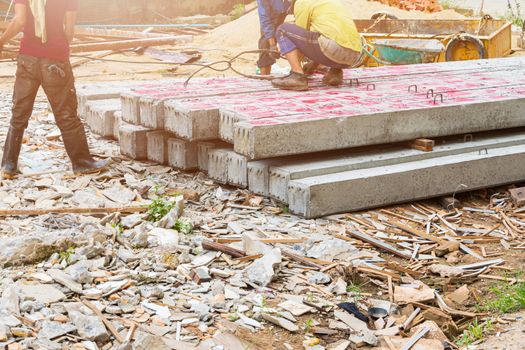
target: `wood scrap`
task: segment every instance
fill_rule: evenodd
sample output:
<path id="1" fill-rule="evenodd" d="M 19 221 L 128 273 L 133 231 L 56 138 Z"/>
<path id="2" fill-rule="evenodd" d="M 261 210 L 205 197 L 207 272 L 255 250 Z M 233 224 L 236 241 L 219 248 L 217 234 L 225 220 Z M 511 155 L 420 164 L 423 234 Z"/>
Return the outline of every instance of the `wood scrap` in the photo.
<path id="1" fill-rule="evenodd" d="M 145 212 L 149 209 L 145 206 L 130 206 L 128 207 L 119 207 L 97 208 L 79 208 L 77 207 L 61 208 L 33 209 L 4 209 L 0 210 L 0 217 L 29 216 L 38 216 L 52 214 L 83 214 L 90 215 L 99 214 L 122 213 L 140 213 Z"/>
<path id="2" fill-rule="evenodd" d="M 413 259 L 411 254 L 397 249 L 391 245 L 384 242 L 371 236 L 357 231 L 347 230 L 347 234 L 362 241 L 370 244 L 376 247 L 393 254 L 408 260 Z"/>
<path id="3" fill-rule="evenodd" d="M 125 338 L 123 338 L 113 325 L 102 313 L 96 306 L 87 300 L 83 299 L 85 300 L 78 300 L 81 302 L 91 310 L 95 313 L 96 316 L 100 319 L 115 338 L 121 344 L 125 342 Z"/>

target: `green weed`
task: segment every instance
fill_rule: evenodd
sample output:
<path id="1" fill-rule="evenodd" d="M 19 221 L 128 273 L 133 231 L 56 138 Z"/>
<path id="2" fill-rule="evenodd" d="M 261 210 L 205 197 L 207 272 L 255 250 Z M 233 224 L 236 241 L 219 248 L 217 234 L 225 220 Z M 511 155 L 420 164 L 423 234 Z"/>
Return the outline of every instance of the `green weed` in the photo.
<path id="1" fill-rule="evenodd" d="M 363 285 L 358 283 L 350 282 L 351 283 L 347 285 L 347 292 L 348 292 L 354 295 L 354 300 L 357 304 L 358 303 L 363 299 L 362 293 L 363 295 Z"/>
<path id="2" fill-rule="evenodd" d="M 173 228 L 177 231 L 186 235 L 191 235 L 193 232 L 193 225 L 189 222 L 187 222 L 181 219 L 178 219 L 176 222 L 175 226 Z"/>
<path id="3" fill-rule="evenodd" d="M 156 222 L 162 219 L 166 215 L 167 215 L 174 206 L 175 203 L 171 201 L 168 197 L 159 195 L 156 196 L 148 206 L 147 215 L 147 220 L 152 222 Z"/>
<path id="4" fill-rule="evenodd" d="M 66 250 L 59 253 L 60 261 L 64 261 L 69 264 L 71 262 L 71 258 L 75 251 L 75 247 L 71 247 Z"/>
<path id="5" fill-rule="evenodd" d="M 489 320 L 485 322 L 480 324 L 477 317 L 467 328 L 455 341 L 458 346 L 467 347 L 479 340 L 484 339 L 486 333 L 492 331 L 493 329 L 492 321 Z"/>
<path id="6" fill-rule="evenodd" d="M 519 283 L 514 285 L 504 284 L 497 284 L 489 289 L 495 296 L 495 297 L 485 301 L 480 306 L 480 310 L 487 312 L 493 312 L 504 313 L 515 312 L 525 308 L 525 283 Z"/>
<path id="7" fill-rule="evenodd" d="M 307 320 L 306 320 L 304 324 L 305 326 L 305 331 L 308 333 L 314 326 L 314 321 L 313 319 L 309 319 Z"/>
<path id="8" fill-rule="evenodd" d="M 124 228 L 121 222 L 119 222 L 111 224 L 111 227 L 116 230 L 118 236 L 121 236 L 123 234 L 124 230 Z"/>

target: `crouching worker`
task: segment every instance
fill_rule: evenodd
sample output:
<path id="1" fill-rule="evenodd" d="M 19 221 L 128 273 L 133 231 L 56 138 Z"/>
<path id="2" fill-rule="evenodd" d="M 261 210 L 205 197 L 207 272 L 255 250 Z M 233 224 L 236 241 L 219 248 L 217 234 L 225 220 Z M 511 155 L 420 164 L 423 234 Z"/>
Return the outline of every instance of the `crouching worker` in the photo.
<path id="1" fill-rule="evenodd" d="M 257 0 L 259 17 L 262 35 L 259 41 L 259 49 L 262 50 L 274 51 L 276 53 L 266 52 L 261 52 L 257 64 L 260 69 L 260 75 L 269 75 L 271 72 L 271 68 L 279 57 L 277 46 L 276 33 L 277 27 L 284 23 L 290 8 L 290 0 Z"/>
<path id="2" fill-rule="evenodd" d="M 31 116 L 36 96 L 40 86 L 42 86 L 54 114 L 57 125 L 61 132 L 66 151 L 72 163 L 73 173 L 80 174 L 96 172 L 108 166 L 109 161 L 95 161 L 90 153 L 84 127 L 77 114 L 77 100 L 73 74 L 69 59 L 69 45 L 73 38 L 77 7 L 77 0 L 14 0 L 15 15 L 0 39 L 0 53 L 5 44 L 23 30 L 24 36 L 21 42 L 14 88 L 12 114 L 3 153 L 0 176 L 4 178 L 14 178 L 18 172 L 17 166 L 24 132 Z"/>
<path id="3" fill-rule="evenodd" d="M 350 14 L 348 6 L 344 4 L 342 0 L 296 0 L 292 6 L 295 17 L 295 24 L 285 23 L 277 28 L 277 37 L 281 54 L 287 59 L 291 67 L 291 72 L 289 76 L 271 81 L 273 86 L 282 89 L 302 91 L 308 90 L 308 81 L 301 64 L 304 55 L 316 64 L 320 64 L 331 68 L 322 81 L 326 84 L 336 86 L 341 84 L 343 80 L 343 69 L 356 64 L 360 58 L 362 47 L 360 35 Z"/>

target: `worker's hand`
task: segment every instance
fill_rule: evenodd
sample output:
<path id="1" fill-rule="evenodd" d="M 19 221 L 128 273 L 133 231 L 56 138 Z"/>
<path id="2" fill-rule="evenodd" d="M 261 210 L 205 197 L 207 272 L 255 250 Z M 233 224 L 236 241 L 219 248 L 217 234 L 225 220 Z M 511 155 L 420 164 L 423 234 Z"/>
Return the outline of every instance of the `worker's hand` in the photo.
<path id="1" fill-rule="evenodd" d="M 4 44 L 1 40 L 0 42 L 0 56 L 2 56 L 4 47 Z"/>
<path id="2" fill-rule="evenodd" d="M 277 60 L 278 59 L 280 58 L 280 52 L 278 47 L 276 46 L 278 45 L 273 45 L 269 47 L 270 53 L 270 57 L 271 57 Z"/>

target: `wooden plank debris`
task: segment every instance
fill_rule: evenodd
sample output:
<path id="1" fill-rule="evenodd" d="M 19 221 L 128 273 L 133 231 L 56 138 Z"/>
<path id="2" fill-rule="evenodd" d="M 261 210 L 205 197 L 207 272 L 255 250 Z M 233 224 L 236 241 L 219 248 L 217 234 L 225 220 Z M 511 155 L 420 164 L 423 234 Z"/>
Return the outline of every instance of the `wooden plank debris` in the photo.
<path id="1" fill-rule="evenodd" d="M 419 150 L 425 152 L 432 152 L 434 148 L 435 144 L 435 140 L 421 138 L 417 139 L 410 142 L 408 142 L 408 146 L 411 148 Z"/>
<path id="2" fill-rule="evenodd" d="M 128 207 L 119 207 L 97 208 L 79 208 L 75 207 L 63 208 L 31 209 L 6 209 L 0 210 L 0 217 L 29 216 L 38 216 L 52 214 L 83 214 L 88 215 L 118 213 L 126 213 L 126 214 L 147 212 L 148 208 L 145 206 L 130 206 Z"/>
<path id="3" fill-rule="evenodd" d="M 130 49 L 138 47 L 160 46 L 165 45 L 170 45 L 190 40 L 191 36 L 184 35 L 182 36 L 177 36 L 161 37 L 137 39 L 133 39 L 113 41 L 107 41 L 91 43 L 87 43 L 71 44 L 71 53 L 78 53 L 99 51 L 112 50 L 119 50 Z"/>
<path id="4" fill-rule="evenodd" d="M 411 254 L 397 249 L 393 246 L 369 235 L 356 231 L 351 230 L 347 230 L 347 234 L 355 238 L 372 245 L 383 250 L 408 260 L 413 259 Z"/>

